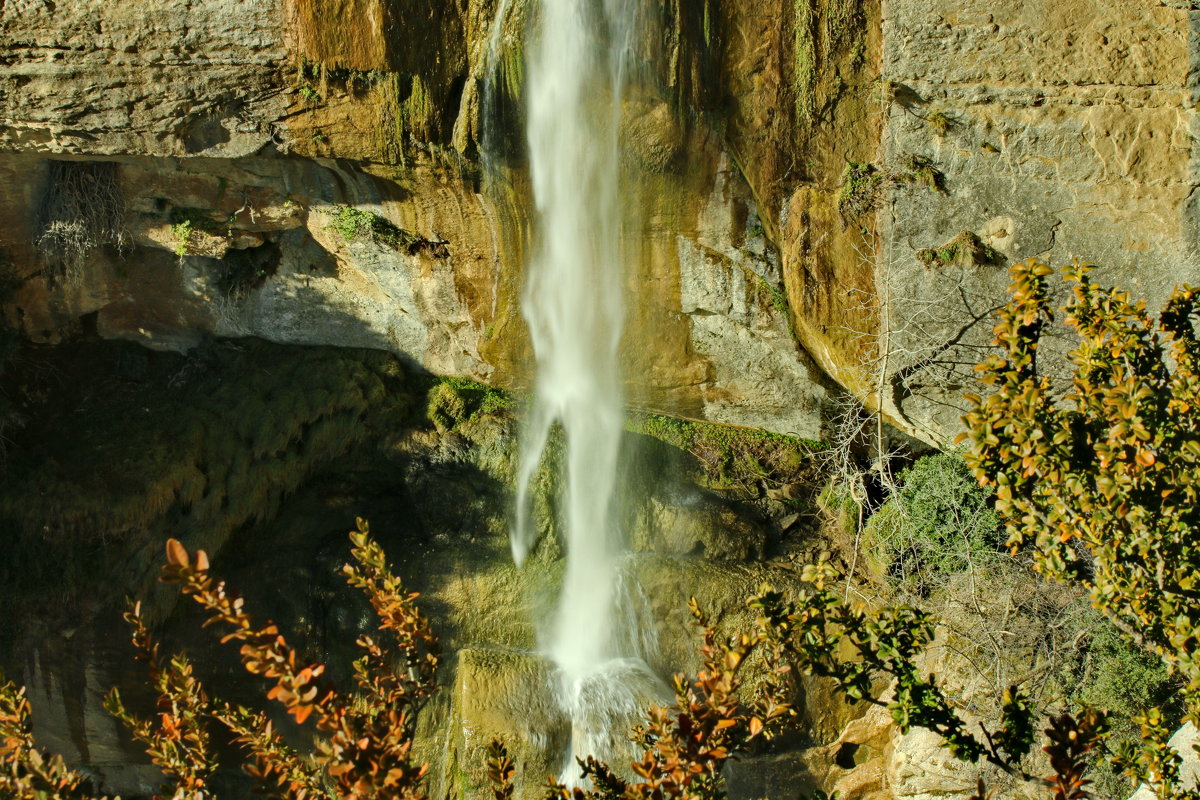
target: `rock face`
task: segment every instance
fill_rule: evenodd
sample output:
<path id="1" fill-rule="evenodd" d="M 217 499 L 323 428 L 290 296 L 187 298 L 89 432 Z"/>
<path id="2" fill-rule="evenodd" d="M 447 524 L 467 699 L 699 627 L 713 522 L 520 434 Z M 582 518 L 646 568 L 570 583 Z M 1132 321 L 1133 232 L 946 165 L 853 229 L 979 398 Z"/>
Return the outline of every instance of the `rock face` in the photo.
<path id="1" fill-rule="evenodd" d="M 1030 257 L 1099 261 L 1098 275 L 1158 302 L 1175 282 L 1198 281 L 1196 13 L 1188 0 L 672 0 L 638 51 L 650 66 L 628 99 L 622 141 L 627 192 L 627 397 L 640 408 L 818 438 L 830 398 L 847 388 L 906 431 L 935 443 L 952 439 L 971 365 L 990 336 L 989 312 L 1003 300 L 1007 264 Z M 420 370 L 522 388 L 531 362 L 519 306 L 532 222 L 519 103 L 527 0 L 0 0 L 0 297 L 6 322 L 34 342 L 57 343 L 83 331 L 192 357 L 178 372 L 191 370 L 214 335 L 387 351 Z M 284 445 L 260 448 L 263 463 L 281 463 L 270 504 L 288 500 L 277 523 L 251 501 L 236 519 L 223 498 L 246 496 L 263 464 L 249 461 L 218 488 L 189 463 L 235 463 L 196 435 L 162 462 L 180 465 L 178 480 L 129 512 L 152 514 L 169 531 L 183 519 L 216 536 L 194 507 L 205 497 L 229 534 L 248 526 L 264 536 L 231 539 L 255 559 L 296 544 L 287 576 L 304 582 L 336 560 L 331 539 L 355 512 L 397 527 L 395 545 L 413 548 L 413 580 L 432 602 L 460 667 L 438 730 L 456 740 L 439 779 L 448 796 L 471 795 L 477 777 L 454 769 L 477 755 L 484 731 L 530 732 L 489 716 L 486 695 L 511 680 L 545 689 L 546 666 L 520 653 L 535 644 L 532 610 L 554 593 L 550 570 L 519 573 L 504 559 L 503 477 L 511 471 L 511 431 L 492 418 L 386 440 L 367 469 L 347 455 L 367 414 L 336 401 L 276 430 Z M 691 593 L 729 625 L 746 620 L 742 599 L 766 577 L 784 586 L 794 570 L 758 560 L 781 544 L 779 525 L 691 489 L 651 498 L 634 515 L 634 566 L 660 636 L 656 669 L 666 674 L 693 657 L 684 602 Z M 780 787 L 837 788 L 845 799 L 956 794 L 972 783 L 917 732 L 898 738 L 882 719 L 852 719 L 830 703 L 809 710 L 805 752 L 766 757 L 730 780 L 747 798 Z M 114 727 L 93 708 L 116 655 L 109 645 L 53 641 L 22 666 L 39 704 L 63 710 L 48 721 L 50 745 L 136 790 L 149 778 L 128 763 Z M 358 621 L 317 586 L 313 609 L 263 597 L 268 610 L 342 642 Z M 372 368 L 350 393 L 339 377 L 293 402 L 355 394 L 369 406 L 394 387 Z M 63 495 L 29 491 L 47 503 L 83 504 L 64 462 Z M 335 458 L 373 491 L 356 494 L 330 475 Z M 36 659 L 72 661 L 73 694 Z M 153 570 L 147 543 L 133 558 L 142 579 Z M 244 425 L 237 448 L 260 440 L 259 426 Z M 93 512 L 112 516 L 117 505 L 96 494 Z M 565 735 L 541 707 L 548 738 Z"/>
<path id="2" fill-rule="evenodd" d="M 832 378 L 909 432 L 939 442 L 953 434 L 968 376 L 961 367 L 989 337 L 987 315 L 1003 296 L 1006 264 L 1032 256 L 1098 261 L 1101 276 L 1157 300 L 1175 283 L 1197 278 L 1192 21 L 1184 2 L 1081 0 L 1051 4 L 977 0 L 816 2 L 810 8 L 769 1 L 668 5 L 644 51 L 655 72 L 629 101 L 624 143 L 629 169 L 629 396 L 637 405 L 696 417 L 816 436 Z M 391 350 L 432 371 L 518 386 L 528 376 L 528 352 L 519 311 L 522 264 L 530 230 L 519 104 L 525 1 L 474 0 L 459 5 L 391 0 L 260 0 L 250 3 L 13 0 L 0 9 L 0 177 L 10 189 L 0 201 L 0 246 L 20 285 L 5 311 L 32 339 L 56 341 L 94 312 L 102 334 L 183 350 L 205 335 L 255 334 L 283 342 L 361 345 Z M 48 253 L 44 233 L 62 209 L 48 208 L 53 159 L 110 160 L 126 232 L 83 242 L 69 281 Z M 346 239 L 330 225 L 344 205 L 380 216 L 404 234 L 399 247 L 376 235 Z M 280 250 L 268 267 L 238 275 L 238 252 L 268 246 Z M 483 170 L 480 154 L 485 131 L 500 163 Z"/>
<path id="3" fill-rule="evenodd" d="M 528 380 L 528 349 L 519 310 L 522 264 L 530 227 L 528 195 L 514 100 L 520 64 L 524 3 L 509 3 L 504 21 L 489 0 L 454 7 L 369 0 L 335 3 L 155 4 L 148 26 L 145 3 L 123 1 L 115 11 L 106 3 L 9 3 L 3 8 L 5 65 L 0 73 L 0 175 L 12 189 L 0 203 L 0 244 L 19 284 L 6 313 L 34 341 L 57 341 L 93 313 L 100 333 L 167 349 L 189 349 L 204 335 L 255 335 L 286 343 L 364 346 L 389 350 L 430 371 L 514 386 Z M 630 174 L 628 299 L 631 322 L 626 344 L 632 401 L 646 408 L 818 437 L 828 384 L 790 332 L 777 251 L 765 234 L 753 193 L 709 124 L 682 125 L 666 100 L 681 89 L 668 85 L 631 99 L 625 141 Z M 499 125 L 492 144 L 512 165 L 482 171 L 479 153 L 484 123 Z M 500 44 L 496 96 L 481 94 L 490 42 Z M 52 248 L 55 224 L 75 233 L 74 249 Z M 104 184 L 73 178 L 99 161 L 107 166 Z M 98 206 L 117 222 L 106 228 L 78 209 Z M 682 28 L 694 11 L 680 12 L 665 23 Z"/>
<path id="4" fill-rule="evenodd" d="M 1158 307 L 1174 285 L 1200 280 L 1194 193 L 1197 185 L 1195 13 L 1188 2 L 1081 0 L 1050 2 L 952 0 L 888 2 L 883 19 L 883 79 L 891 97 L 879 161 L 892 173 L 908 171 L 913 158 L 926 159 L 942 176 L 944 191 L 932 191 L 916 183 L 894 184 L 880 213 L 880 292 L 886 294 L 893 361 L 885 405 L 908 428 L 942 435 L 953 430 L 964 376 L 946 364 L 966 348 L 936 352 L 957 335 L 970 345 L 990 339 L 990 321 L 972 321 L 995 305 L 1006 283 L 1005 264 L 1035 257 L 1066 265 L 1076 258 L 1098 264 L 1097 279 L 1122 286 Z M 942 248 L 963 230 L 973 233 L 989 250 L 924 264 L 916 255 L 923 248 Z M 913 364 L 926 357 L 940 362 L 905 374 Z"/>
<path id="5" fill-rule="evenodd" d="M 629 101 L 624 143 L 629 169 L 629 396 L 638 406 L 815 437 L 832 377 L 909 432 L 937 442 L 953 434 L 975 347 L 989 339 L 988 314 L 1004 295 L 1005 264 L 1032 256 L 1099 261 L 1102 276 L 1156 300 L 1177 282 L 1197 278 L 1192 23 L 1184 2 L 1081 0 L 1052 4 L 963 0 L 815 3 L 803 15 L 794 4 L 771 0 L 667 7 L 645 51 L 655 72 Z M 528 376 L 528 352 L 519 311 L 522 265 L 530 228 L 518 100 L 526 3 L 476 0 L 456 6 L 389 0 L 119 3 L 12 0 L 1 9 L 0 176 L 11 189 L 0 202 L 0 248 L 20 284 L 6 312 L 32 339 L 56 341 L 92 312 L 102 334 L 183 350 L 205 335 L 255 334 L 283 342 L 362 345 L 390 350 L 431 371 L 519 386 Z M 92 226 L 65 281 L 43 234 L 64 212 L 48 201 L 64 158 L 115 163 L 112 196 L 128 230 L 106 238 Z M 346 206 L 379 216 L 403 235 L 345 237 L 332 223 Z M 482 169 L 480 155 L 485 129 L 501 164 Z M 279 255 L 238 256 L 267 245 Z M 241 270 L 233 260 L 270 262 Z"/>

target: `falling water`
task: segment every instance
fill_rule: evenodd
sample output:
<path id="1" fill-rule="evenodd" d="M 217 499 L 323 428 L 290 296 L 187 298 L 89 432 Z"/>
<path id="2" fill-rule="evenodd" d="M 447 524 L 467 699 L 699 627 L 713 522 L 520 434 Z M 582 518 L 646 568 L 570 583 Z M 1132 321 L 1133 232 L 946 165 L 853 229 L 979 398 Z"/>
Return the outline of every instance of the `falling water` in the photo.
<path id="1" fill-rule="evenodd" d="M 646 684 L 648 674 L 633 643 L 639 638 L 624 621 L 628 594 L 621 593 L 622 536 L 615 519 L 619 443 L 622 435 L 623 405 L 618 349 L 623 324 L 618 132 L 627 60 L 635 19 L 635 0 L 540 0 L 537 31 L 527 57 L 527 137 L 536 216 L 536 235 L 523 306 L 536 358 L 535 394 L 523 435 L 518 481 L 517 519 L 511 542 L 515 560 L 523 563 L 535 539 L 528 494 L 554 425 L 561 424 L 565 442 L 563 513 L 567 557 L 558 611 L 542 646 L 563 672 L 563 702 L 572 715 L 574 730 L 569 765 L 576 754 L 614 755 L 614 742 L 625 739 L 616 723 L 636 711 L 639 684 Z"/>

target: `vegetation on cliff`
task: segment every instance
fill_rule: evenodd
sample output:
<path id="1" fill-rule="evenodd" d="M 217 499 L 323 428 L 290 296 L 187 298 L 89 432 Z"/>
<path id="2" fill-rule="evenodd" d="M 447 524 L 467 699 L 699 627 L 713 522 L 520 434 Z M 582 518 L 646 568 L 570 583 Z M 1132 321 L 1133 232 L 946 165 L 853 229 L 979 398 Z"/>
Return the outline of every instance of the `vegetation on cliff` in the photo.
<path id="1" fill-rule="evenodd" d="M 1146 707 L 1130 718 L 1142 735 L 1114 741 L 1107 712 L 1089 704 L 1136 706 L 1168 700 L 1169 687 L 1182 685 L 1181 708 L 1192 719 L 1200 708 L 1200 676 L 1195 659 L 1200 616 L 1192 585 L 1200 569 L 1193 490 L 1200 467 L 1200 426 L 1195 395 L 1200 389 L 1200 341 L 1194 329 L 1198 290 L 1180 289 L 1156 319 L 1122 292 L 1096 287 L 1080 265 L 1066 271 L 1076 288 L 1063 316 L 1079 335 L 1070 382 L 1052 380 L 1036 356 L 1053 320 L 1046 265 L 1030 262 L 1014 268 L 1013 297 L 995 329 L 1001 352 L 979 368 L 995 393 L 972 401 L 968 461 L 982 482 L 996 489 L 995 513 L 955 456 L 929 458 L 906 473 L 875 534 L 897 545 L 884 574 L 913 598 L 935 591 L 973 554 L 996 553 L 996 514 L 1004 519 L 1014 553 L 1026 552 L 1041 575 L 1086 587 L 1092 602 L 1123 635 L 1095 632 L 1094 652 L 1109 651 L 1075 709 L 1057 708 L 1047 720 L 1027 687 L 1017 680 L 1003 691 L 995 723 L 964 715 L 945 686 L 920 665 L 935 636 L 936 616 L 916 606 L 869 609 L 848 603 L 836 570 L 823 561 L 804 567 L 805 588 L 790 598 L 766 586 L 750 602 L 760 618 L 757 631 L 723 642 L 693 609 L 705 632 L 701 668 L 693 682 L 677 677 L 675 706 L 654 711 L 636 737 L 646 752 L 630 782 L 592 758 L 580 765 L 590 785 L 573 791 L 553 784 L 548 796 L 562 798 L 724 797 L 721 764 L 757 738 L 774 734 L 792 712 L 787 698 L 800 672 L 822 676 L 851 698 L 885 706 L 902 732 L 916 725 L 934 730 L 959 759 L 987 762 L 1010 776 L 1037 782 L 1058 799 L 1088 796 L 1088 772 L 1100 756 L 1154 787 L 1161 797 L 1194 797 L 1179 785 L 1179 758 L 1165 743 L 1175 710 Z M 366 638 L 356 673 L 362 698 L 350 701 L 324 681 L 322 665 L 303 666 L 276 628 L 253 625 L 239 598 L 209 576 L 207 558 L 170 543 L 166 579 L 179 583 L 241 646 L 244 666 L 275 683 L 268 696 L 281 702 L 298 723 L 314 721 L 319 743 L 312 758 L 287 749 L 262 715 L 212 702 L 195 682 L 186 661 L 160 662 L 135 609 L 129 618 L 143 659 L 150 664 L 160 693 L 160 715 L 152 721 L 135 718 L 114 697 L 109 707 L 130 724 L 172 781 L 165 791 L 180 799 L 202 796 L 209 754 L 203 725 L 224 725 L 250 750 L 253 775 L 280 796 L 303 798 L 424 797 L 422 768 L 410 756 L 414 713 L 433 687 L 434 639 L 411 594 L 387 571 L 382 552 L 361 527 L 352 537 L 359 566 L 345 570 L 351 583 L 367 592 L 386 630 L 395 634 L 401 670 L 392 670 L 383 645 Z M 29 736 L 28 703 L 10 683 L 1 692 L 0 786 L 19 796 L 79 797 L 82 780 L 60 761 L 40 754 Z M 450 426 L 495 402 L 484 387 L 439 383 L 430 396 L 430 407 Z M 493 746 L 490 767 L 498 798 L 511 797 L 512 764 L 501 744 Z M 767 660 L 769 678 L 746 696 L 737 671 L 755 649 Z M 1044 725 L 1050 776 L 1038 779 L 1030 754 Z M 657 423 L 694 449 L 708 434 L 683 423 Z M 924 564 L 916 587 L 895 562 Z M 1140 684 L 1112 680 L 1112 670 L 1144 677 Z M 881 682 L 892 685 L 887 699 L 876 694 Z"/>

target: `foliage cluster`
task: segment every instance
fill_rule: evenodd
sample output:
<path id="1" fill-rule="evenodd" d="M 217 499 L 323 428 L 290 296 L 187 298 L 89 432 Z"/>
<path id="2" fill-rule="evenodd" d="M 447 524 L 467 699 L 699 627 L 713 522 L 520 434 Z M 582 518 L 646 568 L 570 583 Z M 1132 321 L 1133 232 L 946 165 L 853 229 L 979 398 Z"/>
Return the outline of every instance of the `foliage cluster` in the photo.
<path id="1" fill-rule="evenodd" d="M 170 229 L 176 241 L 175 255 L 181 259 L 189 254 L 198 237 L 204 235 L 226 239 L 233 239 L 233 227 L 239 212 L 232 213 L 222 222 L 214 219 L 213 212 L 207 209 L 183 206 L 172 208 L 169 215 Z"/>
<path id="2" fill-rule="evenodd" d="M 733 426 L 712 424 L 661 415 L 633 414 L 628 424 L 630 430 L 659 440 L 691 455 L 699 471 L 698 479 L 710 488 L 733 491 L 747 497 L 758 497 L 763 488 L 778 489 L 796 484 L 811 465 L 809 456 L 823 445 L 793 436 Z"/>
<path id="3" fill-rule="evenodd" d="M 509 410 L 514 406 L 512 398 L 500 390 L 468 379 L 458 378 L 442 378 L 437 380 L 429 390 L 426 411 L 426 416 L 439 432 L 445 432 L 480 415 L 493 414 Z"/>
<path id="4" fill-rule="evenodd" d="M 5 478 L 0 515 L 17 530 L 39 540 L 72 541 L 77 545 L 97 539 L 120 542 L 147 527 L 173 506 L 185 507 L 194 527 L 217 537 L 248 520 L 272 516 L 281 497 L 295 488 L 313 466 L 343 453 L 365 433 L 363 425 L 370 411 L 404 401 L 404 393 L 389 393 L 389 385 L 403 377 L 394 359 L 384 354 L 343 352 L 319 348 L 296 352 L 253 340 L 233 346 L 217 346 L 195 356 L 208 365 L 169 356 L 144 356 L 136 345 L 101 345 L 86 349 L 100 366 L 121 369 L 123 358 L 148 358 L 150 374 L 139 380 L 126 377 L 104 393 L 87 386 L 65 386 L 53 406 L 37 409 L 39 420 L 25 431 L 12 456 L 14 469 Z M 55 457 L 60 451 L 82 454 L 70 461 Z"/>
<path id="5" fill-rule="evenodd" d="M 189 254 L 193 224 L 192 220 L 184 220 L 171 224 L 171 231 L 176 240 L 175 255 L 181 259 L 185 257 Z"/>
<path id="6" fill-rule="evenodd" d="M 838 208 L 843 218 L 848 219 L 864 215 L 874 210 L 880 201 L 884 189 L 891 181 L 922 186 L 932 191 L 945 192 L 945 177 L 928 158 L 910 155 L 901 164 L 898 170 L 883 170 L 869 162 L 848 162 L 844 168 Z M 969 246 L 969 241 L 956 241 L 948 245 L 944 254 L 940 251 L 931 251 L 925 263 L 932 264 L 935 259 L 944 256 L 941 263 L 951 263 L 957 251 Z"/>
<path id="7" fill-rule="evenodd" d="M 347 241 L 371 241 L 395 250 L 414 255 L 424 252 L 436 258 L 448 258 L 447 242 L 429 240 L 398 227 L 379 215 L 347 205 L 339 205 L 332 211 L 333 221 L 329 227 L 337 232 Z"/>
<path id="8" fill-rule="evenodd" d="M 177 655 L 164 665 L 136 606 L 126 615 L 140 660 L 148 666 L 158 697 L 157 714 L 145 719 L 126 710 L 117 691 L 110 694 L 106 706 L 145 748 L 167 780 L 158 797 L 176 800 L 204 800 L 208 780 L 218 766 L 211 733 L 214 726 L 226 729 L 249 757 L 245 768 L 266 795 L 297 800 L 423 800 L 426 766 L 416 762 L 412 749 L 418 712 L 437 689 L 438 643 L 415 599 L 389 569 L 384 554 L 361 519 L 350 535 L 354 564 L 342 568 L 349 584 L 365 592 L 387 638 L 359 637 L 360 658 L 353 664 L 358 691 L 348 695 L 333 688 L 321 664 L 305 665 L 274 623 L 256 624 L 246 610 L 243 598 L 211 575 L 206 552 L 189 553 L 178 540 L 168 540 L 163 580 L 176 585 L 208 614 L 204 625 L 219 628 L 222 642 L 238 642 L 243 668 L 271 684 L 266 697 L 280 704 L 299 726 L 307 723 L 315 739 L 312 755 L 301 754 L 283 741 L 266 714 L 213 699 L 197 681 L 186 659 Z M 756 737 L 771 737 L 792 712 L 783 696 L 784 682 L 771 682 L 748 704 L 739 699 L 739 670 L 748 654 L 767 640 L 763 633 L 720 642 L 693 601 L 692 613 L 703 630 L 702 667 L 694 682 L 675 676 L 676 706 L 652 710 L 647 726 L 634 734 L 646 751 L 632 769 L 641 780 L 629 783 L 593 757 L 579 763 L 584 776 L 593 779 L 590 788 L 571 790 L 552 781 L 546 799 L 700 797 L 723 797 L 722 765 Z M 30 732 L 30 710 L 22 689 L 5 682 L 0 687 L 0 787 L 11 791 L 5 796 L 73 800 L 88 797 L 82 777 L 34 746 Z M 489 767 L 498 798 L 511 798 L 512 765 L 501 743 L 492 743 Z"/>
<path id="9" fill-rule="evenodd" d="M 885 174 L 872 163 L 848 162 L 844 170 L 842 187 L 839 202 L 839 210 L 845 217 L 857 217 L 869 212 L 878 204 L 880 192 L 884 184 Z"/>
<path id="10" fill-rule="evenodd" d="M 1070 701 L 1081 707 L 1105 708 L 1109 713 L 1109 734 L 1105 744 L 1105 752 L 1121 752 L 1141 743 L 1142 731 L 1137 719 L 1151 709 L 1161 708 L 1165 722 L 1173 729 L 1182 715 L 1178 697 L 1179 681 L 1160 658 L 1121 634 L 1115 626 L 1101 618 L 1088 626 L 1086 647 L 1064 669 L 1060 679 L 1070 690 Z M 1120 797 L 1129 795 L 1134 788 L 1119 766 L 1107 758 L 1096 757 L 1089 776 L 1097 796 Z"/>
<path id="11" fill-rule="evenodd" d="M 996 552 L 1000 544 L 1000 521 L 992 506 L 992 492 L 976 483 L 962 456 L 956 453 L 942 453 L 921 458 L 899 475 L 900 489 L 869 518 L 864 535 L 865 547 L 881 564 L 888 577 L 907 591 L 920 595 L 943 583 L 948 576 L 971 569 L 975 561 L 983 561 Z"/>
<path id="12" fill-rule="evenodd" d="M 910 154 L 903 162 L 900 169 L 894 177 L 898 182 L 918 185 L 935 192 L 942 193 L 946 191 L 944 175 L 929 158 Z"/>
<path id="13" fill-rule="evenodd" d="M 1093 603 L 1128 636 L 1158 654 L 1185 683 L 1185 698 L 1192 719 L 1200 712 L 1200 509 L 1196 503 L 1200 470 L 1200 344 L 1194 324 L 1200 290 L 1186 287 L 1176 290 L 1156 319 L 1126 292 L 1095 286 L 1084 263 L 1063 270 L 1074 291 L 1061 313 L 1080 341 L 1069 355 L 1075 371 L 1071 381 L 1056 381 L 1037 356 L 1056 319 L 1048 285 L 1053 269 L 1033 260 L 1013 267 L 1012 300 L 1000 313 L 995 335 L 1001 350 L 978 367 L 992 395 L 971 398 L 974 407 L 966 417 L 972 449 L 967 459 L 980 479 L 996 487 L 998 511 L 1005 517 L 1010 546 L 1030 551 L 1036 568 L 1048 576 L 1079 583 L 1088 589 Z M 1178 759 L 1165 745 L 1167 715 L 1153 709 L 1139 718 L 1145 743 L 1122 752 L 1120 761 L 1168 796 L 1177 791 Z"/>
<path id="14" fill-rule="evenodd" d="M 386 638 L 362 637 L 356 643 L 363 654 L 354 664 L 357 693 L 341 694 L 325 677 L 323 664 L 302 665 L 295 651 L 273 623 L 257 626 L 245 610 L 243 599 L 209 574 L 208 558 L 203 550 L 190 554 L 177 540 L 169 540 L 163 580 L 175 584 L 209 614 L 205 624 L 223 629 L 222 642 L 239 642 L 244 669 L 273 683 L 266 697 L 279 703 L 300 726 L 311 719 L 315 734 L 315 753 L 309 758 L 285 744 L 266 715 L 211 699 L 193 676 L 186 659 L 176 657 L 164 668 L 136 607 L 127 615 L 140 658 L 147 663 L 159 695 L 158 712 L 153 719 L 139 718 L 125 709 L 117 692 L 109 695 L 106 705 L 143 744 L 168 781 L 159 796 L 176 800 L 204 800 L 207 780 L 218 766 L 209 731 L 216 725 L 227 729 L 250 757 L 246 769 L 266 795 L 297 800 L 349 800 L 425 798 L 422 782 L 427 767 L 414 761 L 412 749 L 417 713 L 437 687 L 438 643 L 412 595 L 390 571 L 382 551 L 361 520 L 351 535 L 353 563 L 342 568 L 348 583 L 366 593 Z M 22 690 L 6 683 L 0 689 L 0 763 L 12 797 L 74 798 L 88 796 L 79 791 L 83 778 L 36 750 L 29 736 L 29 709 Z"/>
<path id="15" fill-rule="evenodd" d="M 1054 318 L 1048 291 L 1049 266 L 1032 261 L 1013 267 L 1013 297 L 995 330 L 1002 351 L 979 367 L 993 395 L 971 400 L 969 466 L 996 491 L 996 511 L 1005 517 L 1012 548 L 1025 551 L 1043 574 L 1087 586 L 1093 604 L 1129 636 L 1154 652 L 1186 685 L 1185 700 L 1193 718 L 1200 709 L 1196 577 L 1200 572 L 1195 489 L 1200 465 L 1200 342 L 1194 328 L 1196 289 L 1179 289 L 1156 320 L 1121 292 L 1097 288 L 1079 264 L 1067 271 L 1076 291 L 1063 312 L 1082 340 L 1071 356 L 1076 371 L 1071 382 L 1054 381 L 1038 362 L 1038 349 Z M 644 749 L 630 782 L 593 758 L 579 764 L 589 784 L 573 790 L 553 783 L 548 796 L 560 800 L 722 798 L 722 764 L 756 738 L 773 735 L 792 714 L 787 700 L 801 672 L 825 678 L 849 698 L 885 706 L 902 732 L 918 725 L 936 732 L 954 755 L 1038 784 L 1057 800 L 1089 797 L 1088 769 L 1111 740 L 1108 713 L 1090 708 L 1053 714 L 1044 730 L 1050 775 L 1031 775 L 1029 757 L 1037 739 L 1037 709 L 1028 691 L 1015 684 L 1004 691 L 995 724 L 968 721 L 939 681 L 920 666 L 934 636 L 934 617 L 919 608 L 864 609 L 834 589 L 837 573 L 823 561 L 803 568 L 803 587 L 790 598 L 765 585 L 749 602 L 759 617 L 756 633 L 719 641 L 693 603 L 692 611 L 705 631 L 701 669 L 693 682 L 677 676 L 674 707 L 654 710 L 634 739 Z M 175 800 L 190 800 L 212 761 L 198 725 L 224 724 L 251 750 L 253 774 L 278 795 L 301 798 L 423 798 L 423 768 L 411 759 L 414 714 L 433 689 L 437 655 L 428 625 L 361 524 L 352 537 L 357 567 L 346 568 L 348 580 L 367 594 L 395 644 L 400 669 L 388 662 L 388 649 L 365 636 L 356 673 L 362 699 L 352 703 L 325 682 L 321 665 L 298 666 L 295 652 L 272 624 L 255 627 L 238 598 L 209 576 L 207 558 L 170 541 L 165 576 L 194 598 L 240 647 L 245 669 L 274 682 L 270 692 L 300 724 L 313 720 L 318 742 L 311 760 L 286 749 L 262 715 L 214 707 L 181 659 L 162 667 L 133 610 L 134 638 L 164 697 L 158 721 L 138 721 L 114 699 L 110 704 L 165 769 Z M 893 502 L 918 541 L 987 542 L 996 525 L 987 490 L 971 486 L 954 456 L 939 456 L 913 466 Z M 77 798 L 78 776 L 34 748 L 28 734 L 28 708 L 19 689 L 7 684 L 0 691 L 0 778 L 18 793 Z M 1180 788 L 1180 761 L 1167 745 L 1173 718 L 1154 707 L 1134 717 L 1141 739 L 1118 748 L 1114 762 L 1166 798 L 1196 800 L 1200 791 Z M 1164 684 L 1143 659 L 1124 650 L 1099 661 L 1103 669 L 1141 669 L 1147 680 L 1139 690 L 1116 692 L 1103 679 L 1093 681 L 1081 700 L 1142 705 Z M 721 464 L 735 448 L 732 429 L 716 436 L 698 423 L 649 417 L 639 422 L 689 452 L 725 443 Z M 750 701 L 739 696 L 739 670 L 754 649 L 764 653 L 769 677 Z M 497 800 L 511 799 L 513 766 L 499 743 L 488 754 Z M 760 434 L 741 453 L 761 463 L 777 437 Z M 971 513 L 970 521 L 950 522 L 951 507 Z M 1096 654 L 1108 647 L 1097 635 Z M 977 798 L 989 795 L 981 780 Z"/>
<path id="16" fill-rule="evenodd" d="M 936 265 L 947 266 L 962 260 L 975 264 L 996 264 L 1002 260 L 1001 254 L 985 243 L 973 231 L 963 230 L 955 238 L 938 248 L 928 248 L 917 251 L 916 256 L 927 268 Z"/>
<path id="17" fill-rule="evenodd" d="M 938 137 L 945 137 L 952 126 L 952 121 L 947 115 L 940 111 L 936 111 L 929 114 L 926 118 L 926 122 Z"/>

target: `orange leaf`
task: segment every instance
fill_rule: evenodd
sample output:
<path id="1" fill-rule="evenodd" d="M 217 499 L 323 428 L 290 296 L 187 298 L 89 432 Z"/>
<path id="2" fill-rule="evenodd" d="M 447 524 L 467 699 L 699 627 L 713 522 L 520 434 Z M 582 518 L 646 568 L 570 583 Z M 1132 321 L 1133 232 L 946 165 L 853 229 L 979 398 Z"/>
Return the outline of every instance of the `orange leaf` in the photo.
<path id="1" fill-rule="evenodd" d="M 189 564 L 189 556 L 185 547 L 176 539 L 170 537 L 166 544 L 166 554 L 168 563 L 173 566 L 187 567 Z"/>

